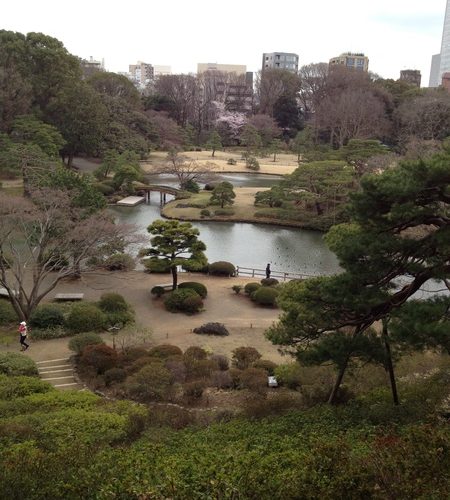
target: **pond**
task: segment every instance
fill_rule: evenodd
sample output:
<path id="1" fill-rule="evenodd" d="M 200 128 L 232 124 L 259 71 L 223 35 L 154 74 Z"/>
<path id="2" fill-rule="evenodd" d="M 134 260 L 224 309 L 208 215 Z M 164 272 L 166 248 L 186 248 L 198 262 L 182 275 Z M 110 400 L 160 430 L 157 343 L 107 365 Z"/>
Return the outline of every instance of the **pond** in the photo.
<path id="1" fill-rule="evenodd" d="M 237 266 L 264 269 L 269 262 L 273 271 L 307 274 L 332 274 L 339 271 L 338 263 L 334 254 L 328 250 L 323 240 L 323 233 L 295 228 L 287 228 L 271 225 L 222 222 L 196 222 L 192 224 L 200 230 L 200 238 L 207 246 L 206 252 L 209 262 L 221 260 L 230 261 Z M 153 193 L 150 205 L 139 205 L 135 207 L 112 207 L 111 209 L 120 221 L 135 224 L 145 233 L 147 226 L 160 217 L 159 194 Z M 282 177 L 243 173 L 245 174 L 220 174 L 219 181 L 227 180 L 237 187 L 257 187 L 268 188 Z M 153 184 L 177 185 L 176 180 L 171 176 L 165 174 L 148 176 L 148 181 Z"/>

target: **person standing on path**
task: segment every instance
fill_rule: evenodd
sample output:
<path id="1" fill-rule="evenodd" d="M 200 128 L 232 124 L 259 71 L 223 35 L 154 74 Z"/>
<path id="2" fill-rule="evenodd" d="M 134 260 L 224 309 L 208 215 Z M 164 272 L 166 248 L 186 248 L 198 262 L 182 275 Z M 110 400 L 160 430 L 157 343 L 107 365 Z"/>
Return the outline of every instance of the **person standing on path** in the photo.
<path id="1" fill-rule="evenodd" d="M 269 279 L 270 277 L 271 271 L 269 262 L 266 267 L 266 279 Z"/>
<path id="2" fill-rule="evenodd" d="M 27 325 L 25 321 L 22 321 L 19 326 L 20 342 L 21 346 L 21 350 L 23 351 L 27 350 L 29 346 L 30 345 L 26 343 L 27 335 Z"/>

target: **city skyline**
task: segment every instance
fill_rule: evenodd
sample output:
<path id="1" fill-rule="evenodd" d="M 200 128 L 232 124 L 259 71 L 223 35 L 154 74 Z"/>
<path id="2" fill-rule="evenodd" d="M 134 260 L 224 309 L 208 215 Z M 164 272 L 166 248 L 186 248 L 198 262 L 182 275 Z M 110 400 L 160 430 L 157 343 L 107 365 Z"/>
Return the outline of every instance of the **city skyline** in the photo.
<path id="1" fill-rule="evenodd" d="M 3 8 L 1 28 L 24 33 L 34 31 L 41 32 L 59 39 L 71 53 L 83 58 L 105 59 L 106 70 L 124 73 L 133 62 L 139 60 L 156 65 L 171 65 L 173 73 L 195 73 L 198 62 L 246 65 L 249 71 L 259 71 L 263 52 L 293 52 L 299 54 L 299 66 L 313 62 L 326 62 L 340 52 L 363 52 L 370 58 L 370 70 L 385 78 L 398 78 L 401 69 L 419 69 L 423 75 L 429 74 L 431 55 L 440 51 L 446 0 L 429 0 L 426 5 L 419 0 L 398 0 L 394 4 L 385 0 L 362 6 L 357 0 L 344 0 L 338 3 L 328 0 L 318 0 L 306 6 L 297 1 L 288 0 L 278 14 L 272 2 L 262 0 L 256 8 L 234 0 L 230 0 L 226 5 L 199 0 L 188 3 L 176 0 L 169 5 L 153 5 L 133 0 L 127 3 L 127 10 L 118 2 L 80 0 L 76 7 L 64 10 L 48 0 L 37 3 L 30 0 L 19 0 Z"/>

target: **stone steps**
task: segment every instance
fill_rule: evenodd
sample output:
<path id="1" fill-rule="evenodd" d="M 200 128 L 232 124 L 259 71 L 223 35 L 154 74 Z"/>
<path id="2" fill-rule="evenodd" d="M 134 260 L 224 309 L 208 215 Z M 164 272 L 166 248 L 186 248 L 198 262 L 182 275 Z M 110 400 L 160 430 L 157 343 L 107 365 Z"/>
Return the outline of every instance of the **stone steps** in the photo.
<path id="1" fill-rule="evenodd" d="M 45 360 L 36 362 L 38 369 L 40 378 L 47 381 L 56 388 L 61 390 L 69 389 L 82 390 L 82 385 L 77 382 L 74 375 L 74 370 L 73 366 L 68 358 L 59 358 L 57 359 Z"/>

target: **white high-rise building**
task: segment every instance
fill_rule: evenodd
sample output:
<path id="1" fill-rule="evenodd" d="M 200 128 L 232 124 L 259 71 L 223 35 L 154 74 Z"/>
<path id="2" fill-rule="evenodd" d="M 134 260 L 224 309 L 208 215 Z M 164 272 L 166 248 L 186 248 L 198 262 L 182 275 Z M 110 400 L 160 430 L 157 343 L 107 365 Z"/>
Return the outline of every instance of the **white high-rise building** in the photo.
<path id="1" fill-rule="evenodd" d="M 441 85 L 442 79 L 442 75 L 447 72 L 450 72 L 450 0 L 447 0 L 444 22 L 440 54 L 434 55 L 430 75 L 430 80 L 429 87 L 435 87 Z M 439 61 L 439 68 L 436 72 L 436 65 Z"/>

